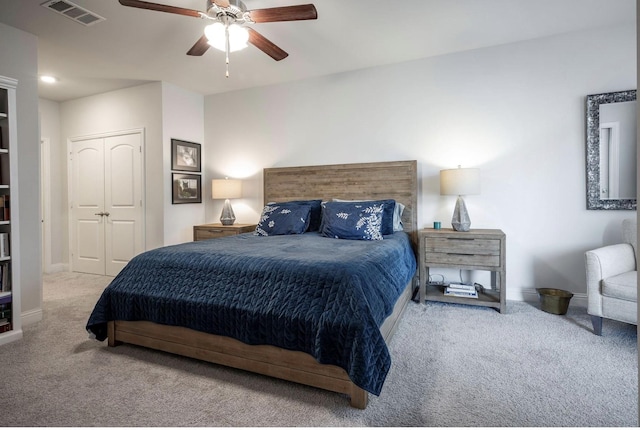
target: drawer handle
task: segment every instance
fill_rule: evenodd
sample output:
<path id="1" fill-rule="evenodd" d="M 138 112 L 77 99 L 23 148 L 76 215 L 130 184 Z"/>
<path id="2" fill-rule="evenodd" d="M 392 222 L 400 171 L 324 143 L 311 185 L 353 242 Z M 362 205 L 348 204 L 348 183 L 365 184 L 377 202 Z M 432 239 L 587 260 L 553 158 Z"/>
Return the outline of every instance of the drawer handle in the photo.
<path id="1" fill-rule="evenodd" d="M 459 253 L 447 253 L 447 255 L 452 255 L 469 256 L 475 256 L 475 254 Z"/>
<path id="2" fill-rule="evenodd" d="M 208 232 L 214 233 L 218 233 L 223 232 L 223 230 L 217 229 L 209 229 Z"/>

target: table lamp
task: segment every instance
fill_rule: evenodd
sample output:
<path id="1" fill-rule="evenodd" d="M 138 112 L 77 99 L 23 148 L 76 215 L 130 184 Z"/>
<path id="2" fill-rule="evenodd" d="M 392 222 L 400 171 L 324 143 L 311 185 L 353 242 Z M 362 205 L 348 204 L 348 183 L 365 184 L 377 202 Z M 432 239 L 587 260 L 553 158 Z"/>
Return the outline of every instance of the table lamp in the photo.
<path id="1" fill-rule="evenodd" d="M 461 231 L 466 232 L 470 230 L 470 218 L 464 200 L 462 196 L 480 194 L 480 170 L 476 168 L 461 168 L 460 166 L 456 169 L 448 169 L 440 171 L 440 195 L 458 195 L 452 219 L 452 226 L 455 231 Z"/>
<path id="2" fill-rule="evenodd" d="M 212 179 L 212 199 L 225 199 L 220 219 L 221 225 L 233 225 L 236 219 L 231 205 L 229 199 L 241 197 L 241 181 L 237 179 L 230 179 L 227 178 L 223 179 Z"/>

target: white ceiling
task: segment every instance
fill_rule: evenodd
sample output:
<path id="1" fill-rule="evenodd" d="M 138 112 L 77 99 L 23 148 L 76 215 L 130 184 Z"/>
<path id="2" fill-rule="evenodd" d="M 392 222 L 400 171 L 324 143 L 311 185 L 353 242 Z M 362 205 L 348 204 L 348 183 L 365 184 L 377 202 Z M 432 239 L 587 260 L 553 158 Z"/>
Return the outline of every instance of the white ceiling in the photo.
<path id="1" fill-rule="evenodd" d="M 39 73 L 57 76 L 60 81 L 54 85 L 40 84 L 39 96 L 51 100 L 62 101 L 152 81 L 165 81 L 204 95 L 307 78 L 559 34 L 601 27 L 635 24 L 635 0 L 336 0 L 244 0 L 248 10 L 314 2 L 318 12 L 318 20 L 254 24 L 253 28 L 290 54 L 278 63 L 253 46 L 230 56 L 230 78 L 225 78 L 224 53 L 211 48 L 201 57 L 187 57 L 186 52 L 202 34 L 206 21 L 190 17 L 121 6 L 117 0 L 70 0 L 107 19 L 88 28 L 40 6 L 45 0 L 0 0 L 0 22 L 39 36 Z M 155 2 L 205 11 L 206 0 L 158 0 Z"/>

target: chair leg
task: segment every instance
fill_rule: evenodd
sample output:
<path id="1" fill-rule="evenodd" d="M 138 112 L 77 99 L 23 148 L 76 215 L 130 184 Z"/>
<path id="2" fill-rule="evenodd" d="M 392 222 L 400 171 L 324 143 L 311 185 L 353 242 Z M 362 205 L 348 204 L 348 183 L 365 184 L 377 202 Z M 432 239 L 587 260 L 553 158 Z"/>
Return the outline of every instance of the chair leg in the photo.
<path id="1" fill-rule="evenodd" d="M 602 324 L 603 318 L 598 316 L 596 316 L 590 315 L 593 327 L 593 331 L 595 335 L 601 336 L 602 334 Z"/>

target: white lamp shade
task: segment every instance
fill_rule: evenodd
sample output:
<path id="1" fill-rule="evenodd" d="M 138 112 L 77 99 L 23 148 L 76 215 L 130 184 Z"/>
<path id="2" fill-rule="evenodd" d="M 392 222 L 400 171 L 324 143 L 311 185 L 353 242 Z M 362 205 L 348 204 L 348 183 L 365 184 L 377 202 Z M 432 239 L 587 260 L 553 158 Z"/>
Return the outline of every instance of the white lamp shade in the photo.
<path id="1" fill-rule="evenodd" d="M 474 168 L 459 168 L 455 169 L 440 170 L 440 195 L 469 195 L 480 194 L 480 169 Z"/>
<path id="2" fill-rule="evenodd" d="M 205 27 L 205 35 L 207 38 L 209 45 L 221 51 L 226 51 L 226 44 L 225 25 L 220 22 L 217 22 Z M 229 27 L 229 51 L 232 52 L 246 48 L 249 36 L 248 30 L 244 27 L 232 23 Z"/>
<path id="3" fill-rule="evenodd" d="M 235 179 L 212 179 L 212 199 L 229 199 L 240 198 L 242 195 L 242 185 L 241 180 Z"/>

